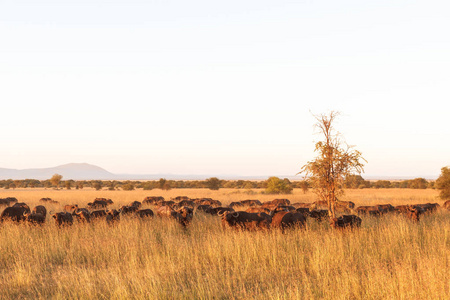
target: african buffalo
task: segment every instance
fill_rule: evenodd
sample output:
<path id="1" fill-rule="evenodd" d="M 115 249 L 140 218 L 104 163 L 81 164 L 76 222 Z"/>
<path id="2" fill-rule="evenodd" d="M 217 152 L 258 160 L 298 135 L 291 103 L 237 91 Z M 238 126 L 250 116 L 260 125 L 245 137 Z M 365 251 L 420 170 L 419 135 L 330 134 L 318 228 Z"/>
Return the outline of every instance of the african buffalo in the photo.
<path id="1" fill-rule="evenodd" d="M 0 221 L 2 222 L 8 220 L 10 220 L 16 222 L 25 221 L 26 217 L 25 218 L 24 213 L 30 213 L 30 210 L 24 207 L 8 207 L 1 213 L 0 217 Z"/>
<path id="2" fill-rule="evenodd" d="M 304 227 L 306 222 L 306 219 L 304 215 L 300 213 L 294 212 L 289 212 L 283 211 L 285 212 L 279 212 L 273 215 L 272 218 L 271 227 L 274 228 L 279 228 L 283 231 L 287 228 L 296 226 L 300 227 Z"/>
<path id="3" fill-rule="evenodd" d="M 420 204 L 412 205 L 417 208 L 418 207 L 422 209 L 424 213 L 429 212 L 433 212 L 437 211 L 437 209 L 441 206 L 437 203 L 428 203 L 424 204 Z"/>
<path id="4" fill-rule="evenodd" d="M 106 211 L 106 220 L 108 224 L 108 225 L 112 225 L 120 221 L 120 212 L 118 210 L 114 209 Z"/>
<path id="5" fill-rule="evenodd" d="M 211 207 L 210 209 L 205 212 L 208 213 L 212 215 L 221 215 L 225 213 L 226 212 L 232 212 L 236 211 L 232 208 L 228 207 Z"/>
<path id="6" fill-rule="evenodd" d="M 42 214 L 45 218 L 47 214 L 47 210 L 44 205 L 39 205 L 35 207 L 34 208 L 32 212 L 35 213 Z"/>
<path id="7" fill-rule="evenodd" d="M 41 224 L 45 223 L 46 217 L 45 215 L 40 213 L 33 212 L 31 213 L 24 213 L 25 221 L 32 224 Z"/>
<path id="8" fill-rule="evenodd" d="M 450 210 L 450 200 L 447 200 L 443 205 L 443 207 L 449 210 Z"/>
<path id="9" fill-rule="evenodd" d="M 14 197 L 6 197 L 8 198 L 0 199 L 0 206 L 10 206 L 12 202 L 13 203 L 17 203 L 19 201 Z"/>
<path id="10" fill-rule="evenodd" d="M 108 206 L 108 202 L 105 200 L 96 200 L 100 198 L 95 198 L 97 199 L 93 201 L 95 202 L 91 202 L 87 204 L 87 207 L 91 209 L 106 208 Z"/>
<path id="11" fill-rule="evenodd" d="M 273 204 L 286 206 L 290 205 L 290 200 L 286 199 L 275 199 L 270 202 Z"/>
<path id="12" fill-rule="evenodd" d="M 147 196 L 142 202 L 142 204 L 151 205 L 156 205 L 157 203 L 165 200 L 164 197 L 160 196 Z"/>
<path id="13" fill-rule="evenodd" d="M 245 206 L 244 204 L 238 201 L 239 202 L 231 202 L 228 206 L 232 208 L 236 208 Z"/>
<path id="14" fill-rule="evenodd" d="M 240 202 L 244 205 L 252 207 L 256 206 L 260 206 L 263 204 L 258 200 L 241 200 Z"/>
<path id="15" fill-rule="evenodd" d="M 337 218 L 331 218 L 330 221 L 330 226 L 333 228 L 338 229 L 351 228 L 360 227 L 362 222 L 361 218 L 355 215 L 344 215 Z"/>
<path id="16" fill-rule="evenodd" d="M 269 214 L 270 213 L 270 209 L 262 207 L 251 207 L 247 209 L 246 212 L 251 213 L 259 213 L 261 212 Z M 230 209 L 232 209 L 231 207 Z"/>
<path id="17" fill-rule="evenodd" d="M 26 209 L 27 209 L 28 212 L 31 212 L 30 208 L 26 203 L 20 202 L 22 203 L 16 203 L 11 207 L 22 207 Z"/>
<path id="18" fill-rule="evenodd" d="M 308 216 L 309 216 L 310 210 L 309 208 L 305 207 L 298 207 L 296 210 L 296 212 L 303 214 L 305 217 Z"/>
<path id="19" fill-rule="evenodd" d="M 136 213 L 137 216 L 141 218 L 144 218 L 153 217 L 154 215 L 153 211 L 150 209 L 141 209 L 143 210 L 138 210 Z"/>
<path id="20" fill-rule="evenodd" d="M 309 214 L 309 218 L 310 217 L 314 219 L 319 222 L 321 222 L 323 219 L 328 218 L 329 212 L 328 214 L 328 210 L 310 210 Z"/>
<path id="21" fill-rule="evenodd" d="M 90 222 L 91 214 L 86 208 L 78 208 L 74 210 L 72 214 L 74 216 L 78 219 L 78 221 L 85 223 L 89 223 Z"/>
<path id="22" fill-rule="evenodd" d="M 210 205 L 199 205 L 198 207 L 197 205 L 197 210 L 199 211 L 203 211 L 201 212 L 207 213 L 208 210 L 212 208 Z"/>
<path id="23" fill-rule="evenodd" d="M 90 218 L 91 222 L 92 220 L 105 218 L 107 214 L 106 211 L 107 210 L 95 210 L 90 213 Z"/>
<path id="24" fill-rule="evenodd" d="M 71 226 L 73 223 L 73 217 L 70 213 L 66 212 L 60 212 L 54 214 L 50 213 L 50 214 L 55 220 L 56 225 L 59 226 L 66 226 L 64 225 Z"/>
<path id="25" fill-rule="evenodd" d="M 356 213 L 359 215 L 372 215 L 376 216 L 381 214 L 381 212 L 378 206 L 358 206 L 356 209 Z"/>
<path id="26" fill-rule="evenodd" d="M 134 201 L 127 206 L 133 206 L 138 208 L 139 209 L 141 207 L 142 203 L 138 201 Z"/>
<path id="27" fill-rule="evenodd" d="M 420 220 L 420 216 L 424 211 L 420 206 L 408 205 L 401 205 L 399 206 L 395 206 L 395 208 L 396 212 L 403 215 L 407 218 L 413 221 L 417 222 Z"/>
<path id="28" fill-rule="evenodd" d="M 168 206 L 162 206 L 158 208 L 156 212 L 159 217 L 168 218 L 173 218 L 177 220 L 183 227 L 185 227 L 189 225 L 193 217 L 193 209 L 189 207 L 183 207 L 177 210 L 175 210 L 172 208 Z"/>
<path id="29" fill-rule="evenodd" d="M 122 206 L 119 210 L 120 213 L 124 215 L 132 214 L 138 211 L 139 209 L 138 207 L 134 206 Z"/>
<path id="30" fill-rule="evenodd" d="M 265 213 L 249 213 L 242 211 L 237 212 L 227 212 L 222 215 L 222 227 L 230 227 L 238 229 L 254 230 L 261 229 L 269 229 L 272 220 L 271 216 Z"/>

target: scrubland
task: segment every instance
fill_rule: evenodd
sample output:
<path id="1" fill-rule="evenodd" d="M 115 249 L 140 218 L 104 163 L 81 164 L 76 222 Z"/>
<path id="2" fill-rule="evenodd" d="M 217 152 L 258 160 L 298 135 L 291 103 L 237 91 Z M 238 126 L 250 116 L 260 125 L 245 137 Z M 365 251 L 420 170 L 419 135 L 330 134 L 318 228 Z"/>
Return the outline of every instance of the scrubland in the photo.
<path id="1" fill-rule="evenodd" d="M 84 224 L 75 223 L 70 228 L 57 228 L 50 217 L 45 225 L 40 227 L 5 223 L 0 226 L 0 299 L 36 298 L 49 299 L 375 299 L 450 299 L 450 211 L 441 210 L 433 214 L 427 215 L 417 224 L 396 215 L 380 217 L 363 217 L 362 229 L 343 232 L 330 229 L 327 222 L 319 223 L 308 219 L 307 229 L 295 229 L 284 234 L 275 230 L 264 232 L 244 232 L 221 228 L 219 217 L 196 214 L 190 227 L 185 231 L 175 221 L 156 218 L 145 220 L 123 217 L 118 225 L 108 226 L 103 222 Z M 81 207 L 96 197 L 112 198 L 115 207 L 151 196 L 173 197 L 183 195 L 193 198 L 208 197 L 219 200 L 224 204 L 247 199 L 271 200 L 275 198 L 287 198 L 294 202 L 314 202 L 314 193 L 296 190 L 290 195 L 261 195 L 258 191 L 223 189 L 212 191 L 204 189 L 133 191 L 117 191 L 24 189 L 20 190 L 0 190 L 0 198 L 12 196 L 34 207 L 43 196 L 60 201 L 60 205 L 46 205 L 49 210 L 58 211 L 62 209 L 61 205 L 78 203 Z M 357 206 L 390 203 L 394 205 L 434 202 L 440 203 L 435 190 L 383 189 L 349 190 L 341 199 L 355 202 Z"/>

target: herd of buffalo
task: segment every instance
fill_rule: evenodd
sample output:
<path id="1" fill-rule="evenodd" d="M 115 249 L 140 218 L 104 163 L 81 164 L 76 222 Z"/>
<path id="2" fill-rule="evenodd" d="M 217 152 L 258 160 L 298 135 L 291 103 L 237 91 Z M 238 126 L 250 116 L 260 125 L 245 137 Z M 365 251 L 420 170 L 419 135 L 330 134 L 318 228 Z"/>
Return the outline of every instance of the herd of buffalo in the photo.
<path id="1" fill-rule="evenodd" d="M 0 216 L 0 222 L 8 221 L 20 223 L 42 224 L 46 222 L 47 213 L 53 218 L 58 226 L 72 225 L 74 221 L 87 223 L 104 219 L 110 225 L 120 221 L 121 216 L 131 216 L 141 218 L 152 218 L 155 214 L 162 218 L 169 218 L 175 220 L 185 228 L 192 222 L 194 212 L 213 215 L 222 217 L 222 226 L 250 230 L 276 228 L 284 229 L 296 226 L 301 227 L 305 226 L 307 218 L 312 218 L 318 221 L 329 220 L 331 228 L 352 228 L 361 226 L 361 215 L 379 216 L 390 213 L 401 214 L 414 221 L 419 221 L 422 214 L 435 212 L 441 206 L 436 203 L 394 206 L 388 204 L 369 206 L 360 206 L 355 208 L 355 203 L 348 201 L 336 201 L 336 212 L 343 214 L 338 218 L 330 218 L 328 212 L 328 204 L 324 201 L 317 201 L 313 203 L 292 203 L 287 199 L 276 199 L 262 203 L 258 200 L 244 200 L 231 203 L 224 207 L 220 201 L 209 198 L 191 199 L 185 196 L 179 196 L 167 201 L 161 196 L 145 197 L 142 202 L 135 201 L 118 209 L 108 209 L 113 203 L 112 199 L 98 198 L 81 208 L 76 204 L 64 206 L 63 211 L 54 213 L 48 212 L 44 204 L 58 204 L 58 202 L 48 198 L 39 199 L 42 205 L 35 206 L 33 210 L 25 203 L 21 203 L 14 197 L 0 199 L 0 206 L 6 206 Z M 442 204 L 444 209 L 450 210 L 450 200 Z"/>

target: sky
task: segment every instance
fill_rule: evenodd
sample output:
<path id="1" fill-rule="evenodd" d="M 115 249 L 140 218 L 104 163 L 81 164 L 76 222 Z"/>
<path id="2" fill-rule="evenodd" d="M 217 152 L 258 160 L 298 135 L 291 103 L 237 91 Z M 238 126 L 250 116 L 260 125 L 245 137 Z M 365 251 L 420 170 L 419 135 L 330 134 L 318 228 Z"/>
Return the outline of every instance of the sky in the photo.
<path id="1" fill-rule="evenodd" d="M 367 161 L 363 177 L 437 177 L 442 167 L 450 165 L 450 5 L 449 1 L 273 1 L 259 0 L 199 1 L 74 0 L 26 1 L 0 1 L 0 124 L 1 128 L 0 167 L 17 169 L 50 167 L 73 162 L 96 164 L 114 173 L 152 174 L 161 173 L 184 174 L 293 176 L 309 161 L 315 157 L 314 144 L 321 138 L 314 129 L 315 116 L 337 110 L 341 113 L 334 126 L 348 143 L 358 149 Z"/>

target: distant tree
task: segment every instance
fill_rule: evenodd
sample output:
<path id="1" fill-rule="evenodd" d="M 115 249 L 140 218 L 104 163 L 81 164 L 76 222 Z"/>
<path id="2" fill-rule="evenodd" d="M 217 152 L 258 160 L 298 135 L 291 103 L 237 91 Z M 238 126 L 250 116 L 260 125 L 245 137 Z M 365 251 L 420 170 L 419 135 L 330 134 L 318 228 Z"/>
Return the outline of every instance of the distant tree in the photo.
<path id="1" fill-rule="evenodd" d="M 68 180 L 66 181 L 65 182 L 65 186 L 67 190 L 70 190 L 72 186 L 72 181 Z"/>
<path id="2" fill-rule="evenodd" d="M 92 183 L 92 187 L 96 190 L 100 190 L 102 189 L 102 185 L 103 185 L 101 181 L 95 181 Z"/>
<path id="3" fill-rule="evenodd" d="M 153 188 L 153 183 L 150 181 L 146 181 L 148 182 L 144 182 L 142 185 L 143 190 L 152 190 Z"/>
<path id="4" fill-rule="evenodd" d="M 360 175 L 355 175 L 351 174 L 351 175 L 346 176 L 344 183 L 344 187 L 346 188 L 353 189 L 362 188 L 365 186 L 365 182 L 364 178 Z"/>
<path id="5" fill-rule="evenodd" d="M 305 180 L 301 180 L 303 181 L 300 181 L 298 185 L 299 185 L 305 195 L 307 193 L 309 189 L 309 185 L 307 181 Z"/>
<path id="6" fill-rule="evenodd" d="M 435 182 L 435 186 L 440 192 L 439 196 L 442 200 L 446 200 L 450 199 L 450 167 L 444 167 L 441 169 L 441 173 L 439 177 Z"/>
<path id="7" fill-rule="evenodd" d="M 13 182 L 14 183 L 10 183 L 8 187 L 9 188 L 15 189 L 16 188 L 16 184 Z"/>
<path id="8" fill-rule="evenodd" d="M 57 189 L 59 188 L 59 185 L 63 176 L 59 174 L 54 174 L 50 179 L 51 184 Z"/>
<path id="9" fill-rule="evenodd" d="M 277 177 L 270 177 L 266 182 L 266 186 L 265 193 L 268 194 L 289 194 L 291 193 L 293 189 L 291 185 L 289 180 L 283 180 Z"/>
<path id="10" fill-rule="evenodd" d="M 83 181 L 78 181 L 76 184 L 76 188 L 79 189 L 83 189 L 84 185 Z"/>
<path id="11" fill-rule="evenodd" d="M 332 112 L 327 115 L 314 116 L 317 121 L 316 125 L 325 140 L 315 143 L 315 150 L 318 154 L 315 159 L 306 163 L 301 169 L 300 173 L 305 174 L 305 178 L 309 180 L 320 200 L 328 202 L 329 213 L 330 217 L 335 218 L 336 214 L 335 209 L 338 196 L 344 194 L 344 182 L 346 177 L 356 172 L 359 174 L 363 171 L 362 157 L 360 152 L 352 149 L 352 147 L 347 145 L 344 149 L 339 133 L 334 133 L 333 123 L 338 115 L 338 112 Z"/>
<path id="12" fill-rule="evenodd" d="M 206 180 L 206 186 L 211 190 L 219 190 L 221 182 L 220 181 L 217 177 L 212 177 Z"/>
<path id="13" fill-rule="evenodd" d="M 129 181 L 125 182 L 122 186 L 122 189 L 125 191 L 130 191 L 135 189 L 135 187 L 133 183 Z"/>
<path id="14" fill-rule="evenodd" d="M 160 178 L 159 181 L 159 188 L 164 190 L 164 187 L 167 181 L 165 178 Z"/>
<path id="15" fill-rule="evenodd" d="M 408 187 L 414 189 L 426 189 L 428 186 L 428 181 L 426 179 L 422 178 L 416 178 L 414 179 L 409 181 L 409 183 Z"/>

